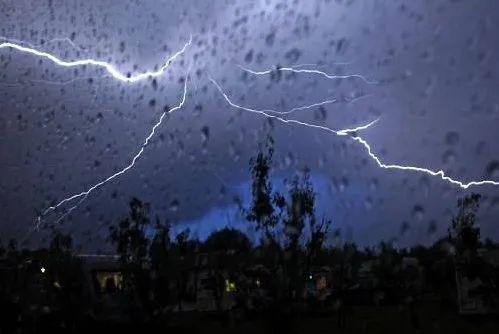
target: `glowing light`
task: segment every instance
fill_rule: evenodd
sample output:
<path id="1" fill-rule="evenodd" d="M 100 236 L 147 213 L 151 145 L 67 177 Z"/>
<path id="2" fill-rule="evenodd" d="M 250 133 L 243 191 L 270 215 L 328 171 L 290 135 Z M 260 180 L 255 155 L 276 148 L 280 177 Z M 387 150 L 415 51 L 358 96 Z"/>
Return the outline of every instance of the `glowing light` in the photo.
<path id="1" fill-rule="evenodd" d="M 76 45 L 70 38 L 64 37 L 62 38 L 54 38 L 49 40 L 44 43 L 46 44 L 50 44 L 56 42 L 65 42 L 69 44 L 74 48 L 81 51 L 85 49 L 85 48 Z M 5 41 L 18 43 L 18 44 L 30 46 L 31 48 L 35 48 L 37 47 L 33 45 L 35 44 L 30 43 L 17 39 L 1 36 L 0 35 L 0 40 L 4 40 Z"/>
<path id="2" fill-rule="evenodd" d="M 184 54 L 186 50 L 192 43 L 192 34 L 189 39 L 181 49 L 168 58 L 158 70 L 154 71 L 149 71 L 134 75 L 123 74 L 113 65 L 107 62 L 93 59 L 74 60 L 72 61 L 64 60 L 48 52 L 40 50 L 28 43 L 2 37 L 0 38 L 7 41 L 0 43 L 0 49 L 7 48 L 15 49 L 14 50 L 47 59 L 59 66 L 66 67 L 72 67 L 90 65 L 104 68 L 111 77 L 119 81 L 127 83 L 134 83 L 146 79 L 161 76 L 175 59 Z M 132 159 L 131 163 L 122 169 L 92 186 L 85 191 L 69 196 L 58 203 L 45 209 L 36 219 L 36 227 L 39 227 L 44 217 L 62 206 L 75 200 L 79 199 L 77 203 L 66 210 L 66 212 L 57 219 L 56 224 L 63 219 L 79 206 L 95 190 L 116 178 L 124 174 L 135 166 L 136 161 L 140 158 L 157 129 L 162 123 L 166 115 L 182 108 L 185 102 L 187 93 L 187 77 L 185 78 L 183 95 L 180 104 L 169 110 L 165 110 L 161 115 L 159 119 L 154 125 L 148 135 L 143 142 L 138 152 Z M 58 83 L 44 80 L 37 80 L 34 82 L 39 82 L 47 84 L 58 84 L 65 85 L 83 78 L 75 78 L 68 81 Z M 61 41 L 66 41 L 74 47 L 78 48 L 69 38 L 57 38 L 48 42 Z"/>
<path id="3" fill-rule="evenodd" d="M 41 273 L 45 273 L 46 269 L 43 267 L 41 267 L 40 270 Z"/>
<path id="4" fill-rule="evenodd" d="M 182 99 L 177 106 L 169 110 L 165 110 L 161 115 L 157 122 L 153 126 L 148 135 L 143 142 L 137 154 L 132 159 L 131 163 L 122 169 L 90 187 L 85 191 L 75 194 L 65 198 L 55 205 L 49 207 L 42 212 L 40 216 L 37 217 L 36 223 L 36 227 L 39 227 L 44 217 L 48 214 L 56 210 L 65 204 L 73 201 L 77 199 L 81 199 L 76 204 L 71 207 L 54 222 L 58 223 L 79 206 L 84 201 L 85 201 L 90 194 L 97 189 L 105 185 L 105 184 L 122 175 L 134 167 L 136 162 L 140 158 L 151 139 L 154 135 L 157 129 L 162 123 L 166 115 L 182 108 L 185 104 L 187 92 L 187 75 L 184 84 Z"/>
<path id="5" fill-rule="evenodd" d="M 213 83 L 225 100 L 231 107 L 249 112 L 287 124 L 292 124 L 320 130 L 339 136 L 346 136 L 362 146 L 373 161 L 381 168 L 417 172 L 440 178 L 449 183 L 466 189 L 472 186 L 491 185 L 499 185 L 499 181 L 485 180 L 465 182 L 454 179 L 446 175 L 442 170 L 436 171 L 427 168 L 385 163 L 374 153 L 368 142 L 357 134 L 360 131 L 368 129 L 379 121 L 379 118 L 358 127 L 335 130 L 326 126 L 289 118 L 281 117 L 297 111 L 308 110 L 317 107 L 339 102 L 337 99 L 330 99 L 308 105 L 293 108 L 287 111 L 280 111 L 268 109 L 255 109 L 234 103 L 215 80 L 210 76 L 209 80 Z M 182 48 L 165 60 L 163 64 L 159 69 L 132 75 L 120 72 L 112 63 L 90 58 L 78 60 L 66 60 L 32 45 L 24 42 L 1 37 L 0 49 L 9 49 L 46 59 L 59 66 L 68 68 L 88 65 L 99 67 L 105 70 L 108 76 L 125 83 L 132 83 L 160 76 L 165 72 L 172 62 L 182 55 L 192 43 L 192 35 Z M 156 130 L 162 123 L 166 115 L 182 108 L 185 104 L 187 93 L 187 76 L 184 84 L 182 97 L 180 103 L 172 109 L 163 111 L 158 120 L 153 126 L 129 164 L 117 172 L 105 178 L 91 186 L 85 191 L 71 195 L 63 199 L 56 204 L 47 208 L 37 217 L 36 226 L 40 225 L 46 216 L 66 205 L 73 204 L 56 220 L 57 224 L 85 201 L 91 193 L 127 172 L 134 167 L 155 134 Z M 261 71 L 256 71 L 239 65 L 240 69 L 253 75 L 267 75 L 277 71 L 304 74 L 318 75 L 330 80 L 353 79 L 359 79 L 368 84 L 375 84 L 379 82 L 370 80 L 360 74 L 335 75 L 316 69 L 304 68 L 315 64 L 303 64 L 290 67 L 278 67 Z M 82 80 L 87 78 L 75 78 L 68 81 L 60 83 L 43 80 L 32 81 L 50 84 L 69 84 L 77 80 Z M 47 42 L 64 41 L 76 48 L 81 49 L 71 40 L 67 38 L 57 38 Z M 368 96 L 368 94 L 345 101 L 349 103 Z M 41 267 L 40 271 L 44 274 L 45 268 Z"/>
<path id="6" fill-rule="evenodd" d="M 356 134 L 358 131 L 367 129 L 376 123 L 380 119 L 377 119 L 365 125 L 350 129 L 334 130 L 325 126 L 318 125 L 293 119 L 289 119 L 270 114 L 263 110 L 259 110 L 242 106 L 233 102 L 214 79 L 210 78 L 211 82 L 215 85 L 226 101 L 231 106 L 235 108 L 264 116 L 270 118 L 275 119 L 283 123 L 300 125 L 310 128 L 323 130 L 339 136 L 348 136 L 361 145 L 366 149 L 368 154 L 380 168 L 387 169 L 394 169 L 398 170 L 420 172 L 432 176 L 440 177 L 443 180 L 467 190 L 470 186 L 493 185 L 499 185 L 499 182 L 491 180 L 485 180 L 465 182 L 454 179 L 446 175 L 442 170 L 436 171 L 426 168 L 414 166 L 410 166 L 395 164 L 389 164 L 383 163 L 379 157 L 373 153 L 371 148 L 367 141 Z"/>
<path id="7" fill-rule="evenodd" d="M 236 284 L 235 283 L 230 281 L 226 279 L 225 282 L 225 291 L 229 293 L 232 292 L 236 292 L 237 290 Z"/>
<path id="8" fill-rule="evenodd" d="M 245 67 L 241 65 L 238 65 L 239 68 L 244 71 L 250 73 L 254 75 L 265 75 L 270 74 L 275 71 L 284 71 L 296 73 L 301 73 L 316 74 L 332 80 L 337 79 L 346 79 L 357 78 L 363 81 L 368 84 L 376 84 L 379 82 L 369 80 L 364 76 L 360 74 L 339 75 L 329 74 L 323 71 L 315 69 L 306 69 L 294 67 L 277 67 L 273 69 L 269 69 L 261 71 L 255 71 Z"/>
<path id="9" fill-rule="evenodd" d="M 11 48 L 18 51 L 30 54 L 47 59 L 60 66 L 65 67 L 74 67 L 78 66 L 91 65 L 104 68 L 111 76 L 117 80 L 128 83 L 134 83 L 149 78 L 161 76 L 173 61 L 178 57 L 184 53 L 188 46 L 190 46 L 192 42 L 192 36 L 190 36 L 188 42 L 178 51 L 166 60 L 164 64 L 156 71 L 149 71 L 131 76 L 122 73 L 114 66 L 110 63 L 103 61 L 92 59 L 91 58 L 87 59 L 70 61 L 64 60 L 53 55 L 53 54 L 30 47 L 11 42 L 4 42 L 0 43 L 0 49 L 5 48 Z"/>

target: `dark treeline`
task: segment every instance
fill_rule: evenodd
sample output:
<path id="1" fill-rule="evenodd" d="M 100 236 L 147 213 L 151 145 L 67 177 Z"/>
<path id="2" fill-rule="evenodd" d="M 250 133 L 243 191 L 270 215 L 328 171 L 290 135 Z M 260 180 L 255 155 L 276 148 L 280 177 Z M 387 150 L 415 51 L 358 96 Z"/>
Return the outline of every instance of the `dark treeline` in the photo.
<path id="1" fill-rule="evenodd" d="M 489 240 L 481 240 L 476 217 L 481 195 L 473 194 L 458 200 L 456 213 L 448 228 L 448 234 L 430 247 L 418 246 L 400 249 L 387 242 L 380 242 L 378 246 L 360 249 L 353 243 L 333 244 L 325 242 L 331 233 L 331 220 L 316 215 L 315 193 L 306 170 L 292 180 L 285 194 L 275 191 L 270 181 L 273 151 L 271 139 L 268 145 L 249 162 L 252 179 L 252 200 L 249 207 L 241 209 L 248 222 L 261 232 L 261 242 L 254 244 L 239 230 L 227 228 L 214 232 L 203 242 L 191 237 L 188 229 L 172 237 L 170 222 L 151 217 L 149 205 L 135 198 L 131 200 L 128 215 L 109 229 L 109 241 L 117 251 L 115 256 L 77 254 L 73 249 L 71 236 L 55 231 L 48 247 L 36 250 L 19 250 L 14 241 L 0 248 L 0 295 L 3 313 L 0 333 L 53 331 L 76 332 L 96 326 L 132 324 L 177 330 L 245 331 L 237 326 L 247 325 L 246 332 L 263 329 L 276 332 L 284 330 L 292 332 L 314 324 L 295 320 L 321 316 L 331 320 L 326 325 L 339 331 L 358 328 L 362 322 L 370 323 L 360 315 L 368 309 L 377 310 L 373 319 L 389 318 L 390 325 L 378 325 L 387 330 L 397 328 L 405 332 L 424 330 L 439 321 L 434 317 L 442 317 L 440 328 L 458 326 L 454 316 L 469 314 L 494 314 L 498 311 L 499 245 Z"/>

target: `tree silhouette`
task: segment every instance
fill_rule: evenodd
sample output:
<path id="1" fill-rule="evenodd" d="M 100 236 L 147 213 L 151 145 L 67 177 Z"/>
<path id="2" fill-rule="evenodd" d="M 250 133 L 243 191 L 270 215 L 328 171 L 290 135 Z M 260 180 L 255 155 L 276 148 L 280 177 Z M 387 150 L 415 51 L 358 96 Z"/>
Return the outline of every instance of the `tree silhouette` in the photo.
<path id="1" fill-rule="evenodd" d="M 178 309 L 181 310 L 183 306 L 182 301 L 187 297 L 187 282 L 189 274 L 189 270 L 191 270 L 193 264 L 196 260 L 196 255 L 199 248 L 199 240 L 190 239 L 190 229 L 186 228 L 175 236 L 175 241 L 172 245 L 171 251 L 172 255 L 172 259 L 171 263 L 172 267 L 172 277 L 175 277 L 176 286 L 175 290 L 176 294 Z"/>
<path id="2" fill-rule="evenodd" d="M 54 304 L 57 305 L 61 313 L 60 316 L 74 324 L 78 317 L 81 316 L 81 311 L 84 306 L 82 302 L 83 284 L 83 273 L 80 259 L 74 256 L 71 236 L 58 231 L 54 231 L 49 246 L 47 256 L 43 261 L 45 269 L 45 276 L 47 285 L 46 288 L 49 293 Z"/>
<path id="3" fill-rule="evenodd" d="M 273 153 L 273 139 L 269 136 L 266 146 L 267 152 L 265 153 L 260 151 L 255 158 L 250 158 L 250 170 L 252 177 L 252 202 L 246 216 L 248 221 L 256 223 L 256 228 L 264 230 L 264 235 L 268 240 L 273 239 L 271 231 L 277 224 L 280 219 L 276 208 L 283 208 L 284 204 L 283 196 L 273 192 L 272 185 L 269 178 Z"/>
<path id="4" fill-rule="evenodd" d="M 287 248 L 293 251 L 297 251 L 299 247 L 300 238 L 306 223 L 308 220 L 311 226 L 315 225 L 315 194 L 310 183 L 308 170 L 304 174 L 301 179 L 297 177 L 293 180 L 291 188 L 289 192 L 289 202 L 286 206 L 287 215 L 284 221 L 284 233 L 287 238 Z"/>
<path id="5" fill-rule="evenodd" d="M 230 252 L 234 252 L 243 253 L 248 252 L 251 248 L 251 243 L 246 235 L 242 232 L 236 229 L 226 227 L 218 231 L 216 231 L 210 234 L 204 243 L 205 249 L 209 251 L 221 251 L 226 253 Z"/>
<path id="6" fill-rule="evenodd" d="M 119 222 L 118 227 L 112 226 L 110 228 L 110 239 L 112 243 L 116 245 L 116 249 L 121 258 L 122 262 L 135 268 L 143 268 L 147 259 L 149 241 L 146 237 L 145 232 L 150 223 L 148 216 L 149 210 L 149 205 L 143 203 L 136 198 L 133 198 L 129 204 L 130 209 L 129 216 Z"/>
<path id="7" fill-rule="evenodd" d="M 189 242 L 190 230 L 188 227 L 176 235 L 175 240 L 175 245 L 178 250 L 179 251 L 181 256 L 185 256 L 189 249 Z"/>
<path id="8" fill-rule="evenodd" d="M 170 252 L 171 243 L 170 238 L 170 225 L 167 221 L 162 224 L 157 216 L 155 226 L 155 234 L 150 245 L 149 254 L 151 266 L 152 282 L 152 295 L 154 303 L 154 308 L 158 310 L 162 309 L 167 306 L 170 300 L 170 294 L 169 290 L 170 282 L 170 277 L 173 269 L 171 265 Z"/>
<path id="9" fill-rule="evenodd" d="M 468 263 L 476 258 L 478 248 L 480 244 L 480 230 L 477 225 L 476 220 L 476 216 L 479 206 L 481 195 L 474 193 L 458 200 L 457 206 L 458 210 L 457 216 L 453 217 L 451 226 L 449 229 L 449 236 L 454 245 L 456 253 L 456 258 L 461 262 Z"/>
<path id="10" fill-rule="evenodd" d="M 169 222 L 162 223 L 157 216 L 156 218 L 155 229 L 155 233 L 149 248 L 149 254 L 151 265 L 151 269 L 160 272 L 165 272 L 168 265 L 169 258 L 170 240 L 170 226 Z"/>
<path id="11" fill-rule="evenodd" d="M 146 236 L 146 228 L 150 225 L 149 212 L 149 205 L 140 201 L 139 199 L 133 198 L 129 204 L 130 209 L 129 216 L 119 222 L 117 227 L 111 225 L 109 237 L 112 243 L 116 245 L 116 250 L 120 257 L 121 262 L 125 266 L 125 270 L 123 274 L 125 291 L 133 299 L 138 299 L 143 309 L 150 312 L 151 308 L 149 296 L 150 288 L 150 278 L 146 269 L 148 263 L 149 241 Z"/>
<path id="12" fill-rule="evenodd" d="M 323 218 L 319 224 L 314 216 L 313 219 L 309 219 L 309 223 L 310 237 L 306 245 L 307 255 L 307 271 L 309 271 L 311 266 L 320 256 L 323 250 L 324 246 L 332 221 Z"/>

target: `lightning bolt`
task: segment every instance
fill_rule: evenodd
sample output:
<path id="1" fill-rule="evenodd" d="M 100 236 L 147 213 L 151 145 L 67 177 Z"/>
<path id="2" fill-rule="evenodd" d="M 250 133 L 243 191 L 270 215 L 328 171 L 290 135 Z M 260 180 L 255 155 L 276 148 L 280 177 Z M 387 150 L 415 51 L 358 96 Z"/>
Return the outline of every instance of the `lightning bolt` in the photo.
<path id="1" fill-rule="evenodd" d="M 227 103 L 234 108 L 257 114 L 272 119 L 274 119 L 280 122 L 288 124 L 293 124 L 321 130 L 331 133 L 338 136 L 348 136 L 359 131 L 364 130 L 368 128 L 377 123 L 379 119 L 370 122 L 370 123 L 353 128 L 342 129 L 340 130 L 335 130 L 326 126 L 305 122 L 295 119 L 289 119 L 281 117 L 276 115 L 270 114 L 268 110 L 260 110 L 242 106 L 235 103 L 231 100 L 227 94 L 216 80 L 209 76 L 209 79 L 219 91 Z"/>
<path id="2" fill-rule="evenodd" d="M 485 180 L 465 182 L 454 179 L 446 175 L 443 170 L 436 171 L 426 168 L 394 164 L 386 164 L 373 152 L 371 147 L 367 141 L 361 137 L 356 132 L 367 129 L 379 121 L 379 118 L 365 125 L 350 129 L 334 130 L 328 127 L 292 119 L 283 118 L 269 113 L 269 110 L 259 110 L 239 105 L 233 102 L 224 91 L 220 85 L 214 79 L 210 77 L 210 81 L 212 82 L 228 104 L 234 108 L 257 114 L 269 118 L 275 119 L 283 123 L 290 124 L 294 124 L 314 129 L 322 130 L 338 136 L 348 136 L 353 140 L 363 146 L 366 150 L 369 156 L 380 168 L 419 172 L 435 177 L 439 177 L 443 180 L 460 187 L 466 189 L 472 186 L 493 185 L 499 185 L 499 182 L 491 180 Z M 264 71 L 260 72 L 253 72 L 254 74 L 263 75 L 270 73 L 269 71 Z"/>
<path id="3" fill-rule="evenodd" d="M 362 138 L 358 136 L 353 136 L 352 139 L 359 143 L 366 149 L 368 154 L 375 162 L 380 168 L 387 169 L 392 169 L 408 171 L 413 171 L 427 174 L 431 176 L 439 177 L 443 180 L 460 187 L 463 189 L 467 189 L 472 186 L 491 185 L 499 186 L 499 182 L 491 180 L 485 180 L 465 182 L 460 181 L 452 178 L 446 175 L 443 170 L 436 171 L 429 169 L 420 167 L 400 165 L 396 164 L 387 164 L 382 162 L 379 157 L 374 154 L 370 146 L 367 141 Z"/>
<path id="4" fill-rule="evenodd" d="M 332 104 L 338 102 L 338 100 L 334 98 L 333 99 L 327 100 L 321 102 L 315 103 L 309 105 L 297 107 L 295 107 L 289 110 L 285 111 L 279 111 L 271 109 L 260 110 L 262 111 L 260 112 L 272 113 L 276 114 L 285 115 L 293 113 L 297 111 L 312 109 L 312 108 L 325 105 Z"/>
<path id="5" fill-rule="evenodd" d="M 58 203 L 45 209 L 37 219 L 36 227 L 38 227 L 42 222 L 43 217 L 56 210 L 65 204 L 73 201 L 77 199 L 81 199 L 76 204 L 71 207 L 54 222 L 58 223 L 61 221 L 81 204 L 92 192 L 118 177 L 124 174 L 135 166 L 135 164 L 142 155 L 146 147 L 147 147 L 155 133 L 157 128 L 161 125 L 166 115 L 182 108 L 185 104 L 187 92 L 187 74 L 184 84 L 182 99 L 178 105 L 172 109 L 163 111 L 157 122 L 154 125 L 148 135 L 143 142 L 138 153 L 134 156 L 129 164 L 119 171 L 111 175 L 90 187 L 85 191 L 75 194 L 65 198 Z"/>
<path id="6" fill-rule="evenodd" d="M 64 37 L 62 38 L 54 38 L 45 42 L 45 44 L 48 44 L 56 42 L 65 42 L 71 45 L 74 49 L 82 51 L 85 48 L 76 45 L 70 38 Z M 14 42 L 21 45 L 26 45 L 31 47 L 32 48 L 37 48 L 33 44 L 17 39 L 0 36 L 0 40 L 3 40 L 9 42 Z"/>
<path id="7" fill-rule="evenodd" d="M 261 110 L 260 111 L 268 113 L 272 113 L 276 114 L 285 115 L 293 113 L 298 111 L 307 110 L 317 107 L 335 103 L 340 102 L 344 102 L 334 98 L 330 99 L 308 105 L 297 107 L 295 107 L 286 111 L 280 111 L 271 109 L 267 109 Z M 363 95 L 349 99 L 346 99 L 343 101 L 349 104 L 367 97 L 372 96 L 371 94 L 365 94 L 367 95 Z"/>
<path id="8" fill-rule="evenodd" d="M 303 73 L 314 74 L 319 75 L 331 80 L 340 79 L 347 79 L 356 78 L 360 79 L 366 83 L 371 85 L 374 84 L 378 84 L 378 82 L 376 81 L 369 80 L 364 76 L 360 74 L 338 75 L 329 74 L 323 71 L 315 69 L 305 69 L 294 67 L 277 67 L 273 69 L 269 69 L 261 71 L 252 70 L 241 65 L 237 65 L 240 69 L 248 73 L 255 75 L 266 75 L 270 74 L 275 71 L 279 71 L 297 73 Z"/>
<path id="9" fill-rule="evenodd" d="M 366 150 L 369 157 L 381 168 L 417 172 L 440 178 L 447 182 L 465 189 L 472 186 L 491 185 L 499 185 L 497 181 L 487 180 L 464 182 L 454 179 L 446 175 L 442 170 L 436 171 L 426 168 L 384 163 L 373 151 L 368 142 L 356 134 L 360 131 L 368 129 L 379 121 L 378 119 L 356 127 L 337 130 L 326 126 L 306 122 L 296 119 L 281 117 L 291 113 L 338 102 L 338 99 L 331 99 L 304 106 L 293 108 L 287 111 L 279 111 L 268 109 L 256 109 L 239 105 L 232 101 L 219 84 L 212 77 L 208 78 L 215 86 L 225 100 L 231 107 L 249 112 L 287 124 L 293 124 L 327 132 L 339 136 L 346 136 L 362 146 Z M 73 67 L 89 65 L 99 67 L 106 71 L 108 76 L 125 83 L 135 83 L 147 79 L 161 76 L 175 59 L 184 54 L 186 50 L 192 43 L 192 34 L 182 48 L 164 61 L 163 65 L 156 70 L 140 73 L 133 75 L 121 72 L 111 63 L 90 58 L 78 60 L 66 60 L 26 43 L 1 37 L 0 49 L 9 49 L 46 59 L 61 67 Z M 101 180 L 82 192 L 74 194 L 65 198 L 56 204 L 45 209 L 37 218 L 36 228 L 41 224 L 44 218 L 67 204 L 78 201 L 66 210 L 56 221 L 58 223 L 84 202 L 91 193 L 124 174 L 133 168 L 142 155 L 154 136 L 158 127 L 162 125 L 166 115 L 182 108 L 185 104 L 187 93 L 187 74 L 184 84 L 182 98 L 177 106 L 169 110 L 164 110 L 142 143 L 139 150 L 132 158 L 131 162 L 119 171 Z M 291 67 L 279 67 L 260 71 L 256 71 L 239 65 L 240 69 L 253 75 L 267 75 L 276 71 L 293 73 L 318 75 L 330 80 L 349 79 L 359 79 L 368 84 L 377 84 L 377 81 L 370 80 L 360 74 L 336 75 L 315 69 L 303 68 L 314 64 L 304 64 Z M 49 41 L 66 41 L 74 47 L 79 48 L 69 38 L 60 38 Z M 60 84 L 68 84 L 82 78 L 76 78 Z M 349 103 L 366 96 L 361 96 L 345 102 Z M 42 79 L 37 82 L 52 83 Z"/>
<path id="10" fill-rule="evenodd" d="M 189 39 L 182 48 L 166 60 L 162 66 L 157 71 L 148 71 L 131 76 L 122 73 L 113 65 L 107 62 L 93 59 L 87 59 L 70 61 L 64 60 L 44 51 L 11 42 L 4 42 L 0 43 L 0 49 L 6 48 L 10 48 L 21 52 L 26 53 L 40 57 L 45 58 L 62 67 L 75 67 L 79 66 L 90 65 L 104 68 L 113 78 L 119 81 L 127 83 L 134 83 L 149 78 L 161 76 L 173 61 L 178 57 L 184 53 L 187 48 L 192 44 L 192 34 Z"/>
<path id="11" fill-rule="evenodd" d="M 192 43 L 192 34 L 189 39 L 181 49 L 168 58 L 158 70 L 140 73 L 133 76 L 121 73 L 115 66 L 108 62 L 92 59 L 74 60 L 70 61 L 62 59 L 48 52 L 39 50 L 28 43 L 2 37 L 0 39 L 8 40 L 0 44 L 0 49 L 9 48 L 24 53 L 47 59 L 59 66 L 64 67 L 72 67 L 88 65 L 102 67 L 112 78 L 125 83 L 134 83 L 143 80 L 156 77 L 161 76 L 175 59 L 184 54 L 186 50 Z M 188 72 L 184 84 L 183 94 L 180 103 L 172 109 L 163 111 L 157 122 L 153 126 L 148 135 L 142 143 L 138 152 L 132 159 L 130 163 L 119 171 L 100 181 L 84 191 L 65 198 L 56 204 L 45 209 L 36 219 L 35 228 L 38 228 L 43 221 L 44 217 L 60 208 L 64 205 L 72 202 L 78 200 L 76 204 L 67 209 L 55 222 L 58 223 L 83 203 L 91 193 L 111 181 L 117 178 L 133 168 L 154 135 L 157 129 L 162 123 L 166 115 L 182 108 L 185 102 L 187 93 L 187 80 Z M 76 47 L 72 41 L 66 38 L 58 38 L 50 41 L 66 41 Z M 82 78 L 77 78 L 64 82 L 54 84 L 68 84 Z M 49 81 L 41 80 L 37 82 L 48 83 L 55 83 Z"/>

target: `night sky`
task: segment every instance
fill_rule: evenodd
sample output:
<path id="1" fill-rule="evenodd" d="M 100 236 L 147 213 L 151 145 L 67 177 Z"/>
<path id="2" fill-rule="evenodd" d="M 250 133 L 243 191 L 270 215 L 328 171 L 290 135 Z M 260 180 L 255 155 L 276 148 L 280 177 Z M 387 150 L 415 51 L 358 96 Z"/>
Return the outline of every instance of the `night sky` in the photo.
<path id="1" fill-rule="evenodd" d="M 180 104 L 187 73 L 187 97 L 183 107 L 167 115 L 133 168 L 92 192 L 72 213 L 56 224 L 73 235 L 82 248 L 104 248 L 109 226 L 128 213 L 128 202 L 133 195 L 151 204 L 152 214 L 173 222 L 175 232 L 188 227 L 201 239 L 215 229 L 230 225 L 245 230 L 255 241 L 257 237 L 240 214 L 236 199 L 248 204 L 250 197 L 249 161 L 269 134 L 273 136 L 276 150 L 272 180 L 276 188 L 285 192 L 286 181 L 308 166 L 317 195 L 318 216 L 330 217 L 344 240 L 352 240 L 362 245 L 372 245 L 383 239 L 395 241 L 397 245 L 428 244 L 445 235 L 458 198 L 473 191 L 484 195 L 479 217 L 482 237 L 499 238 L 499 186 L 485 185 L 464 189 L 426 173 L 379 168 L 363 147 L 347 136 L 338 136 L 321 130 L 282 122 L 231 107 L 209 79 L 217 81 L 233 102 L 248 108 L 283 111 L 336 98 L 335 102 L 282 116 L 339 130 L 363 125 L 380 118 L 376 124 L 359 133 L 383 162 L 441 170 L 458 181 L 499 180 L 499 39 L 499 2 L 494 0 L 474 1 L 328 0 L 275 1 L 271 0 L 109 1 L 38 1 L 12 0 L 0 2 L 0 42 L 10 42 L 44 51 L 65 60 L 94 59 L 112 63 L 120 72 L 134 74 L 157 70 L 168 57 L 183 48 L 192 34 L 192 44 L 172 62 L 163 75 L 133 83 L 122 83 L 97 66 L 62 67 L 46 59 L 8 48 L 0 48 L 0 233 L 2 241 L 28 236 L 30 244 L 42 244 L 48 229 L 72 204 L 63 206 L 43 217 L 39 230 L 33 231 L 36 217 L 48 207 L 81 192 L 129 165 L 164 110 Z M 361 74 L 364 78 L 330 79 L 314 74 L 276 71 L 262 76 L 243 72 L 239 65 L 258 71 L 306 64 L 302 68 L 340 75 Z"/>

